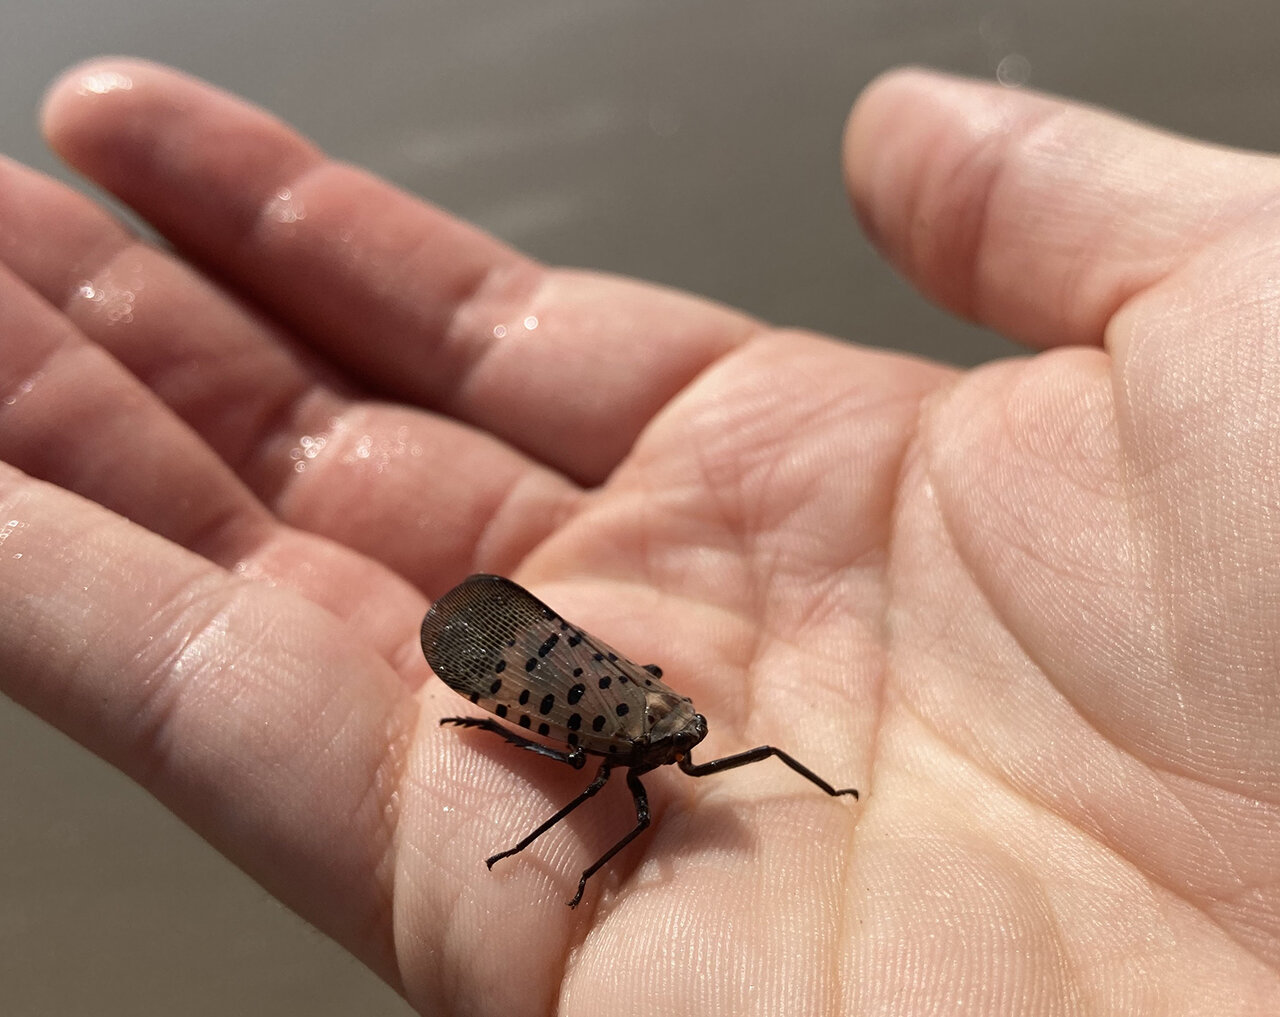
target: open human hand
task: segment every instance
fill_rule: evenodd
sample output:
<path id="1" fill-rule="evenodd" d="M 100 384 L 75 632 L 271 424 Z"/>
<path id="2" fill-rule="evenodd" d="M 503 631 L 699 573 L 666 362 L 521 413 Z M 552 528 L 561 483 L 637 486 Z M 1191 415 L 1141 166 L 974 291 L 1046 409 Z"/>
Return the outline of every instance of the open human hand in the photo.
<path id="1" fill-rule="evenodd" d="M 482 234 L 321 153 L 270 117 L 205 85 L 153 65 L 115 61 L 76 68 L 50 94 L 45 127 L 56 150 L 154 225 L 173 249 L 141 243 L 88 200 L 11 162 L 0 171 L 0 680 L 3 690 L 131 775 L 272 892 L 361 958 L 426 1014 L 1271 1014 L 1280 1010 L 1280 470 L 1280 385 L 1274 159 L 1193 144 L 1046 98 L 913 72 L 882 79 L 858 103 L 847 131 L 846 171 L 858 213 L 892 261 L 940 303 L 1046 352 L 965 372 L 780 328 L 651 286 L 535 265 Z M 522 854 L 488 872 L 482 864 L 582 789 L 584 774 L 435 721 L 466 706 L 428 672 L 417 631 L 430 600 L 473 570 L 506 574 L 637 661 L 656 661 L 710 720 L 705 756 L 773 742 L 864 800 L 830 799 L 775 762 L 695 781 L 667 767 L 648 778 L 656 825 L 595 878 L 577 912 L 564 907 L 582 868 L 633 822 L 624 792 L 603 795 Z"/>

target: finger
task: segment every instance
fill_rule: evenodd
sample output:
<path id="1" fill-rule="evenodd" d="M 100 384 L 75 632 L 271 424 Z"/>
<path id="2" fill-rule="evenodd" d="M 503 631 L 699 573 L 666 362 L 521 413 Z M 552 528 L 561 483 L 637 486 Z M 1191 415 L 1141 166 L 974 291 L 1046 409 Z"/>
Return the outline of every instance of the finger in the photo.
<path id="1" fill-rule="evenodd" d="M 417 658 L 412 636 L 425 601 L 412 587 L 385 569 L 341 546 L 276 523 L 215 454 L 117 363 L 5 271 L 0 268 L 0 335 L 4 336 L 4 357 L 0 359 L 0 457 L 30 475 L 84 495 L 239 575 L 288 585 L 346 620 L 389 659 L 400 662 Z"/>
<path id="2" fill-rule="evenodd" d="M 273 893 L 391 980 L 396 981 L 390 910 L 396 785 L 402 752 L 416 720 L 417 707 L 392 669 L 355 641 L 325 612 L 295 596 L 233 579 L 207 562 L 73 495 L 0 466 L 0 574 L 11 609 L 0 613 L 0 689 L 130 775 Z"/>
<path id="3" fill-rule="evenodd" d="M 315 410 L 323 414 L 336 398 L 318 375 L 323 368 L 291 343 L 290 338 L 179 261 L 141 241 L 95 203 L 42 174 L 0 156 L 0 255 L 8 269 L 92 342 L 106 350 L 204 438 L 206 443 L 260 493 L 273 490 L 286 477 L 259 453 L 277 416 L 304 425 L 290 409 L 302 403 L 322 403 Z"/>
<path id="4" fill-rule="evenodd" d="M 283 334 L 181 263 L 131 236 L 97 206 L 61 185 L 14 163 L 0 159 L 0 249 L 7 264 L 92 340 L 117 358 L 205 440 L 286 524 L 328 537 L 387 565 L 430 594 L 441 591 L 460 575 L 477 569 L 508 570 L 566 513 L 577 489 L 499 441 L 458 423 L 359 398 Z M 8 325 L 29 346 L 44 334 L 59 342 L 67 324 L 17 294 Z M 103 494 L 103 503 L 184 543 L 161 519 Z M 62 461 L 88 459 L 94 435 L 60 443 Z M 57 480 L 46 467 L 24 460 L 13 462 L 34 475 Z M 93 399 L 93 405 L 119 414 L 127 404 Z M 61 417 L 44 417 L 51 425 L 70 437 Z M 99 498 L 99 491 L 68 483 L 85 496 Z M 18 320 L 19 310 L 43 323 Z M 206 455 L 194 461 L 209 469 Z"/>
<path id="5" fill-rule="evenodd" d="M 1273 159 L 1193 143 L 1110 115 L 1044 96 L 917 71 L 892 73 L 868 88 L 851 115 L 845 138 L 846 177 L 854 204 L 870 235 L 907 277 L 942 305 L 1031 345 L 1100 344 L 1107 321 L 1131 296 L 1158 281 L 1205 245 L 1257 213 L 1258 203 L 1275 190 L 1280 171 Z"/>
<path id="6" fill-rule="evenodd" d="M 118 62 L 78 67 L 52 88 L 44 125 L 51 143 L 70 162 L 138 210 L 191 258 L 229 280 L 344 368 L 376 387 L 471 422 L 580 480 L 598 481 L 614 466 L 652 415 L 704 367 L 754 330 L 750 320 L 712 305 L 652 288 L 576 273 L 548 272 L 466 225 L 351 168 L 328 161 L 315 148 L 266 114 L 202 83 L 154 65 Z"/>

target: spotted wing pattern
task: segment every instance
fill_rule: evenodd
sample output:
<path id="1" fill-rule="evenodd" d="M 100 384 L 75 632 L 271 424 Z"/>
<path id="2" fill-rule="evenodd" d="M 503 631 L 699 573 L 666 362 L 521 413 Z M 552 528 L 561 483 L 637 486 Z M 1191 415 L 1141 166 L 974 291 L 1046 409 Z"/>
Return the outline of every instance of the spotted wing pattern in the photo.
<path id="1" fill-rule="evenodd" d="M 659 680 L 657 667 L 639 667 L 606 644 L 572 625 L 519 585 L 503 577 L 479 574 L 468 578 L 438 599 L 422 622 L 421 637 L 424 653 L 433 670 L 446 684 L 472 702 L 521 728 L 602 755 L 625 754 L 638 742 L 646 739 L 650 725 L 675 703 L 692 718 L 692 706 Z"/>

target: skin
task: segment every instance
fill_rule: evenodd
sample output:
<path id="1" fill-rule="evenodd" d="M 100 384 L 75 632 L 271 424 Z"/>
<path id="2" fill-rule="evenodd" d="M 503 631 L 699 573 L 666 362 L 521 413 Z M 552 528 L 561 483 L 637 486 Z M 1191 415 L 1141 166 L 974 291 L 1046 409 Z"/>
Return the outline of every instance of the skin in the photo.
<path id="1" fill-rule="evenodd" d="M 847 128 L 844 165 L 856 213 L 888 258 L 930 298 L 1043 352 L 966 372 L 767 326 L 716 305 L 634 282 L 538 266 L 464 224 L 324 155 L 262 111 L 163 67 L 116 61 L 75 68 L 49 94 L 44 127 L 57 152 L 156 226 L 172 250 L 145 245 L 86 199 L 14 163 L 0 165 L 0 511 L 0 688 L 131 775 L 270 890 L 389 980 L 424 1014 L 631 1014 L 1272 1014 L 1280 1010 L 1280 363 L 1276 160 L 1192 143 L 1045 97 L 915 72 L 881 78 L 859 100 Z M 476 570 L 505 573 L 636 660 L 655 661 L 710 720 L 700 759 L 772 742 L 864 799 L 828 799 L 774 761 L 699 780 L 666 768 L 648 776 L 655 826 L 597 876 L 576 913 L 564 906 L 581 868 L 631 824 L 624 788 L 612 787 L 533 847 L 487 872 L 482 863 L 581 790 L 585 775 L 435 720 L 468 708 L 429 673 L 416 641 L 428 599 Z"/>

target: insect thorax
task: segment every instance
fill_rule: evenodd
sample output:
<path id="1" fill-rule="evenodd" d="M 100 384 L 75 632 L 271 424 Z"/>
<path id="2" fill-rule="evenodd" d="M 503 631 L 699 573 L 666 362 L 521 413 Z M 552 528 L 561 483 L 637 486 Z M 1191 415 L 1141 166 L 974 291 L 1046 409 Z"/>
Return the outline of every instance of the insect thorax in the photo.
<path id="1" fill-rule="evenodd" d="M 660 690 L 646 690 L 645 720 L 644 731 L 627 746 L 628 752 L 621 758 L 612 754 L 623 765 L 654 767 L 676 762 L 685 755 L 707 735 L 706 719 L 696 712 L 688 699 L 664 688 Z"/>

